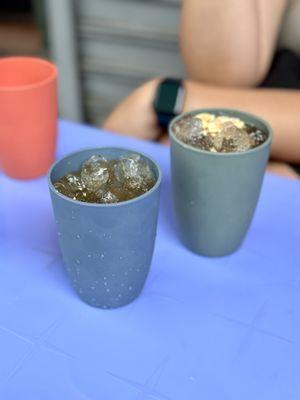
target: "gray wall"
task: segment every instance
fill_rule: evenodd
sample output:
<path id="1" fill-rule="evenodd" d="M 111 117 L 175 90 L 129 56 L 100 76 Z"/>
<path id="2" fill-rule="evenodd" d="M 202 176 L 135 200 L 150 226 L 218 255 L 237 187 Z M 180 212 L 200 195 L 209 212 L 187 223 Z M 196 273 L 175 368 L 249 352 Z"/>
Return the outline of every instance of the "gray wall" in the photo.
<path id="1" fill-rule="evenodd" d="M 49 30 L 50 34 L 50 44 L 53 51 L 53 56 L 61 67 L 60 92 L 60 107 L 62 116 L 73 119 L 81 119 L 80 112 L 75 110 L 79 103 L 84 110 L 84 116 L 87 121 L 97 125 L 101 124 L 104 118 L 120 100 L 141 83 L 158 75 L 167 76 L 182 76 L 183 72 L 178 50 L 178 28 L 180 0 L 48 0 L 48 10 L 52 8 L 56 14 L 64 15 L 67 23 L 60 20 L 61 28 L 57 27 L 57 17 L 50 19 L 52 26 Z M 64 81 L 68 81 L 78 79 L 73 88 L 66 91 Z M 67 41 L 63 44 L 62 36 L 69 38 L 72 31 L 73 44 Z M 71 72 L 74 56 L 78 65 Z M 81 101 L 69 98 L 80 95 Z M 74 107 L 74 113 L 70 112 L 70 102 Z M 74 20 L 73 27 L 70 21 L 70 14 Z M 59 10 L 60 6 L 65 8 L 63 14 Z M 66 16 L 69 11 L 69 20 Z M 65 28 L 68 32 L 62 33 Z"/>

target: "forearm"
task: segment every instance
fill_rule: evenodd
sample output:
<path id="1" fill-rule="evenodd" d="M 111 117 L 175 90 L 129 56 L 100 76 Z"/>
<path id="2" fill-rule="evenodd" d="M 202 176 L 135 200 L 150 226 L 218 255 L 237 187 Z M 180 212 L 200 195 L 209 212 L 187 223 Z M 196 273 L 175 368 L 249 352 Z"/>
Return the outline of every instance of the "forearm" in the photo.
<path id="1" fill-rule="evenodd" d="M 231 86 L 255 86 L 262 80 L 269 67 L 281 22 L 282 16 L 288 0 L 202 0 L 184 0 L 181 17 L 181 51 L 188 74 L 192 79 L 212 84 Z"/>
<path id="2" fill-rule="evenodd" d="M 283 160 L 281 161 L 300 163 L 300 115 L 299 111 L 300 103 L 300 91 L 296 90 L 268 89 L 252 89 L 222 88 L 188 81 L 185 83 L 187 92 L 184 107 L 184 111 L 189 111 L 198 108 L 214 107 L 233 108 L 243 110 L 260 116 L 270 123 L 274 131 L 274 137 L 271 154 L 274 159 Z"/>
<path id="3" fill-rule="evenodd" d="M 274 137 L 271 154 L 273 158 L 282 161 L 300 163 L 300 90 L 227 88 L 197 83 L 193 81 L 185 81 L 186 93 L 183 111 L 188 111 L 200 108 L 230 108 L 243 110 L 260 116 L 270 123 L 274 131 Z M 127 98 L 123 100 L 107 119 L 103 125 L 105 129 L 150 140 L 159 140 L 161 133 L 153 107 L 153 101 L 160 79 L 159 77 L 142 85 Z"/>

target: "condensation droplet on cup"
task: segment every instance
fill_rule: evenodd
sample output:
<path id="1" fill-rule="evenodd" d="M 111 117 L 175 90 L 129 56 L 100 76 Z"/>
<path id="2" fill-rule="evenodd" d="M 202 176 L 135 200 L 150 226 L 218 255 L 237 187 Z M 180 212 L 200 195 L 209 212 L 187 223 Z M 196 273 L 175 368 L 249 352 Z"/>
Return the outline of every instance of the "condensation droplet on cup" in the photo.
<path id="1" fill-rule="evenodd" d="M 80 294 L 84 294 L 82 293 L 84 292 L 82 288 L 79 288 L 78 290 Z"/>
<path id="2" fill-rule="evenodd" d="M 78 259 L 75 260 L 76 264 L 80 265 L 81 263 L 82 262 Z"/>
<path id="3" fill-rule="evenodd" d="M 61 232 L 59 230 L 58 232 L 58 236 L 61 236 Z"/>
<path id="4" fill-rule="evenodd" d="M 91 290 L 95 290 L 95 286 L 92 285 L 91 288 Z"/>
<path id="5" fill-rule="evenodd" d="M 90 254 L 88 254 L 87 257 L 90 258 L 93 256 Z"/>
<path id="6" fill-rule="evenodd" d="M 78 233 L 76 236 L 77 239 L 80 239 L 81 237 L 80 233 L 79 235 Z"/>
<path id="7" fill-rule="evenodd" d="M 133 287 L 132 289 L 132 286 L 129 286 L 128 289 L 130 291 L 132 291 Z"/>
<path id="8" fill-rule="evenodd" d="M 124 257 L 120 256 L 119 259 L 122 260 L 123 258 Z"/>
<path id="9" fill-rule="evenodd" d="M 107 287 L 106 292 L 110 292 L 110 289 L 108 288 Z"/>
<path id="10" fill-rule="evenodd" d="M 87 232 L 91 233 L 94 231 L 90 230 Z"/>
<path id="11" fill-rule="evenodd" d="M 103 253 L 100 255 L 101 260 L 102 259 L 104 259 L 104 257 L 105 257 Z"/>

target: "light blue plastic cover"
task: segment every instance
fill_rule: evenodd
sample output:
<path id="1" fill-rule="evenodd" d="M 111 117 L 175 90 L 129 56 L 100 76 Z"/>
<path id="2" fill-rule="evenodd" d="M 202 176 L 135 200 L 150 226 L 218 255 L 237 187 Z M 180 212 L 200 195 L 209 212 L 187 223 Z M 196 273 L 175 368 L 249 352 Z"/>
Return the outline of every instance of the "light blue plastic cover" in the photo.
<path id="1" fill-rule="evenodd" d="M 61 260 L 46 178 L 28 182 L 15 181 L 0 175 L 0 399 L 9 400 L 200 400 L 300 400 L 300 211 L 300 183 L 267 175 L 253 224 L 241 249 L 232 256 L 216 259 L 203 258 L 190 252 L 179 242 L 172 210 L 169 164 L 169 149 L 156 145 L 104 133 L 97 130 L 61 121 L 58 153 L 58 157 L 84 147 L 99 146 L 121 146 L 134 148 L 150 155 L 161 165 L 164 176 L 157 239 L 151 270 L 145 287 L 139 298 L 128 306 L 114 310 L 102 310 L 88 306 L 79 299 L 66 276 Z"/>

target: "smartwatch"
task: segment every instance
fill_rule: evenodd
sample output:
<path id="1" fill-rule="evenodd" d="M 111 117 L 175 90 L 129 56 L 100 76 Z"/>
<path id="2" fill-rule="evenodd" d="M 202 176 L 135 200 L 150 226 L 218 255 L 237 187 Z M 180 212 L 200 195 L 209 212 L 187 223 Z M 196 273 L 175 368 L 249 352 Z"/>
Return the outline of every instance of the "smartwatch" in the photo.
<path id="1" fill-rule="evenodd" d="M 167 129 L 170 122 L 174 117 L 182 112 L 185 93 L 185 91 L 182 80 L 170 78 L 167 78 L 161 81 L 157 89 L 153 105 L 159 124 L 163 129 Z"/>

